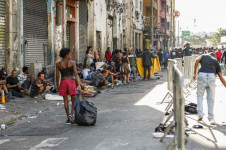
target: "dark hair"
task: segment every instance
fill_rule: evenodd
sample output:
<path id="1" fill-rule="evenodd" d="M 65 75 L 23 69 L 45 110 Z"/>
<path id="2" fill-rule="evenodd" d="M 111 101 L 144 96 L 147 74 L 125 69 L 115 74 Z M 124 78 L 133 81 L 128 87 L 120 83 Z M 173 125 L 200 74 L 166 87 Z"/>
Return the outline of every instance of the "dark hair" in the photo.
<path id="1" fill-rule="evenodd" d="M 29 67 L 25 66 L 22 68 L 23 72 L 24 72 L 28 70 L 28 68 Z"/>
<path id="2" fill-rule="evenodd" d="M 126 56 L 127 54 L 127 52 L 123 52 L 123 56 Z"/>
<path id="3" fill-rule="evenodd" d="M 101 73 L 106 73 L 107 71 L 106 70 L 102 70 Z"/>
<path id="4" fill-rule="evenodd" d="M 95 66 L 95 63 L 93 63 L 89 66 Z"/>
<path id="5" fill-rule="evenodd" d="M 217 58 L 216 54 L 213 52 L 211 52 L 210 55 L 215 58 Z"/>
<path id="6" fill-rule="evenodd" d="M 115 53 L 121 52 L 117 49 L 116 48 Z"/>
<path id="7" fill-rule="evenodd" d="M 124 51 L 127 51 L 127 48 L 124 48 Z"/>
<path id="8" fill-rule="evenodd" d="M 44 72 L 39 72 L 38 75 L 39 78 L 43 73 L 45 76 Z"/>
<path id="9" fill-rule="evenodd" d="M 70 49 L 68 48 L 62 48 L 60 51 L 60 57 L 63 58 L 70 53 Z"/>
<path id="10" fill-rule="evenodd" d="M 91 47 L 92 49 L 92 46 L 88 46 L 87 49 L 86 53 L 87 55 L 90 49 Z"/>

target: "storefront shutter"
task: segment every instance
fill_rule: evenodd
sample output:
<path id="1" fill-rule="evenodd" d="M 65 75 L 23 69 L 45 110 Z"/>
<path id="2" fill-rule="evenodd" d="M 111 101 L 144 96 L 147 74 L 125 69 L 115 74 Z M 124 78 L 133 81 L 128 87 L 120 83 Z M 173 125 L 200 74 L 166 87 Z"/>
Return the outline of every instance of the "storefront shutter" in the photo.
<path id="1" fill-rule="evenodd" d="M 36 63 L 34 62 L 42 63 L 43 65 L 47 64 L 48 58 L 47 59 L 48 54 L 47 49 L 48 51 L 48 23 L 47 6 L 46 1 L 42 0 L 23 0 L 23 24 L 24 40 L 28 42 L 25 46 L 25 50 L 24 59 L 25 65 L 30 66 L 30 63 Z"/>
<path id="2" fill-rule="evenodd" d="M 0 67 L 5 66 L 5 6 L 6 8 L 5 4 L 5 0 L 0 0 Z"/>

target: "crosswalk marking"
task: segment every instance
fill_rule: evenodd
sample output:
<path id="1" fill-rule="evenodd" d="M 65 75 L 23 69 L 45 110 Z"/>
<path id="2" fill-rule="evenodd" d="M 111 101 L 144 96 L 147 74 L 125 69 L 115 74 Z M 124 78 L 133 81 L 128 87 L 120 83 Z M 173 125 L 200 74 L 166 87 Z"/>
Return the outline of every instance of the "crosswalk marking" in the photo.
<path id="1" fill-rule="evenodd" d="M 5 140 L 0 140 L 0 145 L 6 142 L 10 141 L 10 139 L 3 139 Z"/>
<path id="2" fill-rule="evenodd" d="M 64 142 L 64 141 L 68 139 L 68 137 L 65 137 L 61 138 L 49 138 L 43 141 L 37 145 L 29 149 L 32 150 L 37 150 L 42 148 L 55 147 L 59 145 Z"/>

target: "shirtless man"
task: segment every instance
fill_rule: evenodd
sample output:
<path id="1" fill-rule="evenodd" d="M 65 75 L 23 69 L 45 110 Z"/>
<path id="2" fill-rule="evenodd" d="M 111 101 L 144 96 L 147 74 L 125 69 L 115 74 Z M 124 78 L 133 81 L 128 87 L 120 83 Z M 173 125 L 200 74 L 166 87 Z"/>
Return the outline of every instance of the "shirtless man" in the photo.
<path id="1" fill-rule="evenodd" d="M 114 80 L 114 76 L 118 76 L 116 75 L 120 74 L 120 72 L 115 74 L 111 72 L 108 70 L 103 70 L 102 73 L 106 80 L 111 83 L 115 84 L 118 82 Z"/>
<path id="2" fill-rule="evenodd" d="M 94 63 L 99 62 L 100 61 L 99 56 L 100 51 L 101 53 L 101 48 L 98 48 L 97 51 L 94 52 Z"/>

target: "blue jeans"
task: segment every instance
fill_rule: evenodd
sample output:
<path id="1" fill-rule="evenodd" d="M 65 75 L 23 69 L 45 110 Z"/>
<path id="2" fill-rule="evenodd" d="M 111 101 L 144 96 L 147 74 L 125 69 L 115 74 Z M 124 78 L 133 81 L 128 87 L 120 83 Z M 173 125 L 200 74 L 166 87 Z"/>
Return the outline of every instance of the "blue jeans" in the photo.
<path id="1" fill-rule="evenodd" d="M 203 109 L 203 97 L 206 90 L 207 95 L 206 100 L 207 98 L 208 110 L 208 117 L 209 119 L 213 119 L 214 117 L 213 110 L 214 106 L 215 92 L 215 74 L 213 73 L 204 73 L 200 72 L 198 75 L 197 84 L 197 109 L 199 116 L 203 117 L 204 116 Z"/>

